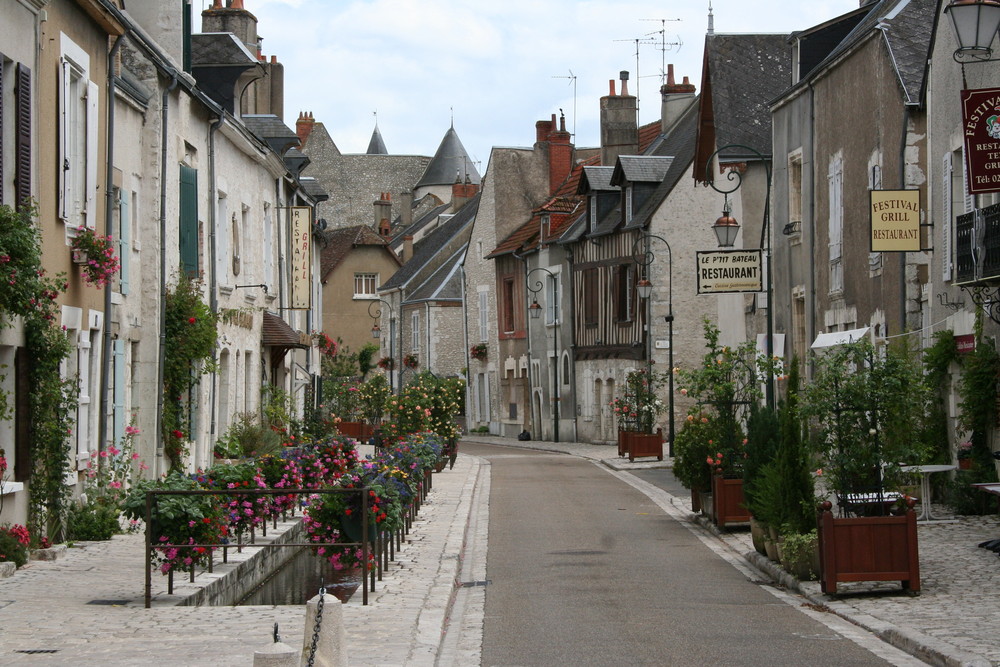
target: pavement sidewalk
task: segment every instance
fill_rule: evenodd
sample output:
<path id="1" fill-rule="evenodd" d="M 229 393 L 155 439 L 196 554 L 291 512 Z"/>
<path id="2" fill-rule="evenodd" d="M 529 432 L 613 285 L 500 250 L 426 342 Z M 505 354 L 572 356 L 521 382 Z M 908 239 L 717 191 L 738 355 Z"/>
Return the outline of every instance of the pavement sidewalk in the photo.
<path id="1" fill-rule="evenodd" d="M 122 535 L 108 542 L 82 543 L 54 562 L 34 561 L 0 584 L 0 664 L 39 666 L 76 664 L 129 665 L 252 665 L 253 653 L 270 643 L 273 624 L 278 621 L 283 642 L 293 646 L 301 645 L 305 610 L 302 606 L 176 607 L 176 603 L 193 589 L 178 581 L 174 596 L 167 596 L 165 577 L 154 575 L 154 608 L 143 609 L 142 535 Z M 1000 635 L 995 628 L 1000 615 L 1000 559 L 976 544 L 1000 536 L 1000 517 L 960 517 L 954 522 L 920 525 L 921 594 L 909 595 L 890 584 L 861 583 L 843 587 L 837 597 L 822 594 L 817 583 L 792 580 L 753 550 L 747 528 L 737 526 L 720 532 L 691 511 L 690 499 L 678 497 L 629 473 L 671 465 L 671 461 L 639 460 L 631 463 L 617 456 L 617 446 L 529 441 L 469 435 L 463 441 L 560 452 L 593 460 L 646 494 L 674 518 L 722 545 L 734 558 L 755 567 L 763 579 L 801 592 L 812 605 L 839 615 L 875 633 L 896 646 L 935 665 L 1000 665 Z M 358 594 L 343 607 L 350 665 L 479 665 L 484 605 L 490 481 L 489 463 L 474 456 L 461 455 L 453 468 L 434 475 L 434 485 L 405 543 L 364 607 Z M 210 579 L 200 574 L 195 589 Z"/>

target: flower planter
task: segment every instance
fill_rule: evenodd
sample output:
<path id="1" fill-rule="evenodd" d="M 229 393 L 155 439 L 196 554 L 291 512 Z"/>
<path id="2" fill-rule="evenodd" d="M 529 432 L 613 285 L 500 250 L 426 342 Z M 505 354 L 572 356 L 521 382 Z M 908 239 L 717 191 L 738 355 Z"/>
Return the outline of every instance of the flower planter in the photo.
<path id="1" fill-rule="evenodd" d="M 716 473 L 712 478 L 713 508 L 712 518 L 714 523 L 719 527 L 723 527 L 728 523 L 737 523 L 748 522 L 750 518 L 749 512 L 744 506 L 743 478 L 728 478 Z"/>
<path id="2" fill-rule="evenodd" d="M 828 501 L 822 504 L 819 522 L 820 582 L 823 593 L 836 593 L 838 582 L 871 581 L 900 581 L 904 590 L 920 591 L 920 585 L 916 516 L 911 506 L 903 516 L 835 518 L 830 510 L 833 505 Z"/>
<path id="3" fill-rule="evenodd" d="M 819 546 L 817 541 L 813 548 L 804 553 L 791 555 L 788 548 L 780 548 L 780 559 L 783 569 L 795 577 L 800 581 L 810 581 L 815 579 L 818 575 L 820 571 L 820 565 Z M 779 548 L 781 543 L 779 540 Z"/>
<path id="4" fill-rule="evenodd" d="M 86 265 L 89 259 L 87 251 L 79 250 L 72 250 L 71 255 L 73 263 L 80 265 Z"/>
<path id="5" fill-rule="evenodd" d="M 752 543 L 756 551 L 761 554 L 766 555 L 767 526 L 751 516 L 749 520 L 750 522 L 750 527 Z"/>
<path id="6" fill-rule="evenodd" d="M 707 517 L 711 517 L 713 510 L 713 497 L 711 492 L 705 491 L 700 491 L 699 494 L 700 501 L 699 503 L 701 514 Z"/>
<path id="7" fill-rule="evenodd" d="M 655 456 L 658 460 L 663 461 L 663 440 L 662 429 L 657 429 L 656 433 L 652 434 L 633 431 L 619 431 L 619 456 L 628 456 L 630 463 L 638 457 L 650 457 Z"/>
<path id="8" fill-rule="evenodd" d="M 358 440 L 366 442 L 374 434 L 374 430 L 372 426 L 363 422 L 341 422 L 336 426 L 342 435 L 354 438 Z"/>

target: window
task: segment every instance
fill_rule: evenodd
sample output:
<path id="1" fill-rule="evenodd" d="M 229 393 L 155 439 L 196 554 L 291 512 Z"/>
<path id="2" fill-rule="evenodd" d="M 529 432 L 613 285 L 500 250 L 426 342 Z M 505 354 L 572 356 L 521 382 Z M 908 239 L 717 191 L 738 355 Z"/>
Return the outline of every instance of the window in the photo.
<path id="1" fill-rule="evenodd" d="M 869 190 L 878 190 L 882 189 L 882 177 L 881 166 L 882 158 L 880 150 L 874 150 L 870 156 L 868 163 L 868 186 Z M 870 252 L 868 260 L 869 266 L 869 277 L 881 276 L 883 263 L 882 253 L 878 252 Z"/>
<path id="2" fill-rule="evenodd" d="M 802 214 L 802 153 L 800 148 L 791 154 L 788 159 L 788 223 L 800 222 L 798 226 L 793 226 L 789 228 L 793 234 L 798 234 L 801 228 Z"/>
<path id="3" fill-rule="evenodd" d="M 376 290 L 378 283 L 378 273 L 356 273 L 354 277 L 354 299 L 372 299 L 377 298 Z"/>
<path id="4" fill-rule="evenodd" d="M 415 354 L 419 353 L 420 349 L 420 316 L 419 312 L 413 312 L 411 315 L 411 331 L 412 335 L 411 340 L 411 351 Z"/>
<path id="5" fill-rule="evenodd" d="M 130 262 L 132 251 L 132 202 L 135 194 L 116 187 L 113 192 L 113 198 L 117 206 L 116 236 L 118 244 L 118 253 L 120 265 L 119 274 L 119 290 L 121 294 L 126 295 L 130 292 Z"/>
<path id="6" fill-rule="evenodd" d="M 243 223 L 237 220 L 235 211 L 232 216 L 231 226 L 232 242 L 232 270 L 233 276 L 239 276 L 241 271 L 242 237 L 241 227 Z M 242 217 L 246 218 L 246 209 L 244 208 L 242 212 Z"/>
<path id="7" fill-rule="evenodd" d="M 622 264 L 615 268 L 615 302 L 616 322 L 631 322 L 634 318 L 635 310 L 634 293 L 634 274 L 631 264 Z"/>
<path id="8" fill-rule="evenodd" d="M 540 225 L 540 238 L 543 242 L 548 239 L 549 239 L 550 235 L 551 223 L 550 216 L 546 214 L 541 216 Z"/>
<path id="9" fill-rule="evenodd" d="M 586 327 L 596 327 L 598 324 L 599 301 L 598 286 L 598 268 L 589 268 L 582 272 L 583 283 L 584 319 L 584 323 Z"/>
<path id="10" fill-rule="evenodd" d="M 274 286 L 274 255 L 275 255 L 273 222 L 271 213 L 272 209 L 270 203 L 265 203 L 264 208 L 264 278 L 263 282 L 268 286 L 268 293 L 272 294 L 275 293 Z"/>
<path id="11" fill-rule="evenodd" d="M 588 197 L 590 230 L 592 232 L 596 231 L 598 220 L 598 199 L 596 195 L 592 195 Z"/>
<path id="12" fill-rule="evenodd" d="M 480 342 L 488 342 L 489 322 L 488 291 L 484 288 L 480 288 L 479 295 L 479 332 Z"/>
<path id="13" fill-rule="evenodd" d="M 73 227 L 79 226 L 96 227 L 97 212 L 95 206 L 97 179 L 98 115 L 99 87 L 89 79 L 89 56 L 63 33 L 61 37 L 59 114 L 59 166 L 58 172 L 59 186 L 59 218 Z"/>
<path id="14" fill-rule="evenodd" d="M 633 216 L 633 184 L 628 184 L 625 189 L 624 220 L 627 222 L 631 220 Z"/>
<path id="15" fill-rule="evenodd" d="M 560 292 L 559 288 L 558 275 L 546 276 L 546 325 L 558 324 L 560 311 L 559 296 Z"/>
<path id="16" fill-rule="evenodd" d="M 833 294 L 842 292 L 843 288 L 842 246 L 843 234 L 843 156 L 839 153 L 830 160 L 828 172 L 829 204 L 829 218 L 828 222 L 829 244 L 829 292 Z"/>
<path id="17" fill-rule="evenodd" d="M 503 278 L 501 285 L 501 320 L 500 324 L 503 333 L 508 334 L 513 334 L 515 330 L 514 311 L 515 298 L 514 281 L 513 277 L 508 276 Z"/>

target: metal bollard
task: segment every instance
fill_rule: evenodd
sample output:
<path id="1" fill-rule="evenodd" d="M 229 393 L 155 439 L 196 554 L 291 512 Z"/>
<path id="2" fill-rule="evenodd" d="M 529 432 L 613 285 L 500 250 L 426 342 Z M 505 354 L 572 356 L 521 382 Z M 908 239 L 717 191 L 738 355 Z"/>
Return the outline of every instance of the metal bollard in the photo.
<path id="1" fill-rule="evenodd" d="M 278 633 L 278 624 L 274 623 L 274 641 L 263 648 L 254 652 L 254 658 L 253 667 L 299 667 L 301 657 L 300 652 L 290 646 L 281 642 Z"/>

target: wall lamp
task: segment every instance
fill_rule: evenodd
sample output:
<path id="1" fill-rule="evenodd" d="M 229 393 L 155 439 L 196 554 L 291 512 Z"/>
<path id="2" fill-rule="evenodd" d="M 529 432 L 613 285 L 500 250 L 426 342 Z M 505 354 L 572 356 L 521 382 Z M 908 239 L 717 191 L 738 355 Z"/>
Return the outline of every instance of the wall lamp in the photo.
<path id="1" fill-rule="evenodd" d="M 1000 23 L 1000 2 L 996 0 L 952 0 L 943 10 L 950 16 L 959 47 L 953 54 L 954 61 L 961 63 L 994 61 L 991 45 L 996 37 Z"/>

